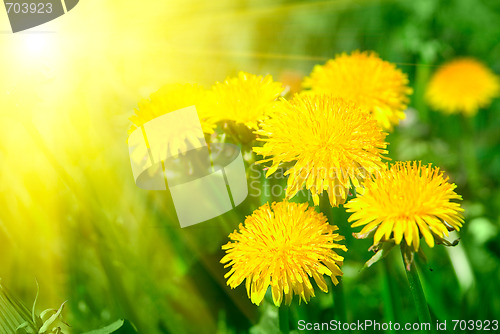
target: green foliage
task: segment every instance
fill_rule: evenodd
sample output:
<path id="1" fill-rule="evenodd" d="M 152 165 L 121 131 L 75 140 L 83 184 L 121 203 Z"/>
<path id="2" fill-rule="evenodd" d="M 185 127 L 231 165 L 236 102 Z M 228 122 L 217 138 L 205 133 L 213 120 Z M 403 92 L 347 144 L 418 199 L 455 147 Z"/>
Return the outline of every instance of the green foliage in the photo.
<path id="1" fill-rule="evenodd" d="M 132 334 L 137 333 L 137 332 L 129 322 L 125 320 L 121 319 L 120 319 L 105 327 L 100 329 L 84 333 L 85 334 L 109 334 L 113 333 L 118 334 Z"/>

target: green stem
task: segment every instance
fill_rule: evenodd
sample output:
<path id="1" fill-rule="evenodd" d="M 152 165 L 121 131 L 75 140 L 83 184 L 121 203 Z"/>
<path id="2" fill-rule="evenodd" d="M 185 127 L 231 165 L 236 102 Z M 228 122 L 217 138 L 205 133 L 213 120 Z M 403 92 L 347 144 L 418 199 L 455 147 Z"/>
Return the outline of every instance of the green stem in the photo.
<path id="1" fill-rule="evenodd" d="M 282 201 L 285 196 L 286 179 L 283 176 L 282 172 L 279 168 L 276 172 L 269 176 L 268 180 L 269 182 L 270 201 L 273 202 L 278 202 Z"/>
<path id="2" fill-rule="evenodd" d="M 344 323 L 347 321 L 347 316 L 344 291 L 342 278 L 339 278 L 339 283 L 335 286 L 333 286 L 332 293 L 334 300 L 334 313 L 335 319 L 340 321 Z M 333 225 L 333 215 L 332 208 L 329 201 L 327 194 L 323 193 L 320 197 L 320 203 L 319 208 L 322 213 L 327 217 L 329 223 Z"/>
<path id="3" fill-rule="evenodd" d="M 332 207 L 330 204 L 329 199 L 326 193 L 323 193 L 320 197 L 319 208 L 321 213 L 322 213 L 327 217 L 328 221 L 330 224 L 334 224 L 333 220 L 333 216 Z"/>
<path id="4" fill-rule="evenodd" d="M 390 266 L 389 267 L 390 262 L 385 259 L 381 261 L 384 267 L 379 266 L 382 280 L 382 290 L 384 298 L 384 304 L 383 302 L 385 320 L 388 322 L 396 320 L 395 313 L 394 304 L 394 295 L 392 291 L 393 282 L 392 281 Z"/>
<path id="5" fill-rule="evenodd" d="M 405 253 L 403 247 L 401 247 L 401 251 L 406 272 L 410 288 L 414 301 L 416 307 L 419 320 L 422 323 L 428 323 L 432 325 L 431 318 L 428 306 L 420 281 L 417 269 L 415 265 L 414 261 L 411 261 L 410 269 L 409 271 L 405 263 Z"/>
<path id="6" fill-rule="evenodd" d="M 461 120 L 462 132 L 462 148 L 460 152 L 463 160 L 467 182 L 469 186 L 469 191 L 473 192 L 483 188 L 482 187 L 480 177 L 480 173 L 476 154 L 475 139 L 475 130 L 470 117 L 464 115 L 460 115 Z"/>
<path id="7" fill-rule="evenodd" d="M 281 333 L 284 334 L 288 334 L 290 333 L 289 322 L 289 307 L 284 305 L 282 305 L 277 309 L 279 310 L 278 314 L 279 322 L 279 328 Z"/>
<path id="8" fill-rule="evenodd" d="M 429 120 L 429 111 L 427 105 L 425 101 L 425 92 L 427 83 L 428 83 L 431 72 L 431 68 L 424 60 L 420 59 L 420 66 L 417 67 L 416 72 L 415 96 L 413 100 L 415 101 L 415 107 L 418 112 L 421 121 L 425 123 Z"/>
<path id="9" fill-rule="evenodd" d="M 345 297 L 343 285 L 343 281 L 341 277 L 338 278 L 339 282 L 336 286 L 333 287 L 334 305 L 335 309 L 336 319 L 343 323 L 347 322 L 347 317 L 345 301 Z"/>
<path id="10" fill-rule="evenodd" d="M 260 165 L 261 169 L 259 170 L 261 174 L 260 177 L 259 183 L 260 189 L 259 206 L 263 205 L 271 200 L 271 196 L 270 192 L 271 184 L 269 179 L 265 176 L 266 172 L 263 168 L 262 170 L 262 165 Z"/>

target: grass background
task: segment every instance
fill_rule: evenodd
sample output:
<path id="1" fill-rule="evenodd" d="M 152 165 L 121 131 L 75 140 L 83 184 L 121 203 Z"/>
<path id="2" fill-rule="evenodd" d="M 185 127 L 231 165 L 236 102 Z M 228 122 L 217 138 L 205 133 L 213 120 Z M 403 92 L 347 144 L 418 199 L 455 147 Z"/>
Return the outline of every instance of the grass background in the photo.
<path id="1" fill-rule="evenodd" d="M 30 306 L 36 293 L 35 278 L 40 282 L 39 311 L 69 301 L 63 316 L 76 334 L 126 317 L 143 333 L 276 333 L 276 309 L 267 302 L 259 308 L 249 302 L 243 286 L 231 291 L 224 283 L 220 246 L 227 242 L 227 235 L 260 203 L 258 198 L 250 197 L 236 210 L 201 225 L 179 229 L 169 193 L 140 190 L 132 179 L 126 142 L 128 118 L 138 101 L 168 82 L 198 82 L 208 86 L 242 70 L 258 74 L 269 74 L 297 89 L 302 77 L 336 54 L 357 49 L 376 51 L 384 59 L 395 63 L 408 75 L 414 91 L 406 120 L 388 136 L 390 155 L 394 160 L 418 159 L 444 168 L 464 198 L 466 222 L 460 234 L 460 244 L 453 248 L 423 246 L 429 262 L 420 264 L 422 281 L 434 320 L 500 320 L 500 298 L 497 285 L 500 278 L 499 190 L 500 156 L 500 103 L 498 99 L 474 117 L 446 116 L 427 108 L 422 97 L 428 78 L 439 64 L 459 56 L 475 56 L 499 74 L 500 70 L 500 2 L 491 0 L 409 1 L 278 1 L 248 0 L 137 2 L 82 0 L 71 12 L 61 18 L 25 33 L 10 34 L 6 14 L 0 20 L 0 107 L 0 275 L 3 284 Z M 345 306 L 340 307 L 333 294 L 318 293 L 308 305 L 294 305 L 291 310 L 292 330 L 300 318 L 312 322 L 330 321 L 345 312 L 348 321 L 365 320 L 409 322 L 418 321 L 398 252 L 367 270 L 359 270 L 370 257 L 368 240 L 354 240 L 343 208 L 333 209 L 333 219 L 347 239 L 344 285 Z"/>

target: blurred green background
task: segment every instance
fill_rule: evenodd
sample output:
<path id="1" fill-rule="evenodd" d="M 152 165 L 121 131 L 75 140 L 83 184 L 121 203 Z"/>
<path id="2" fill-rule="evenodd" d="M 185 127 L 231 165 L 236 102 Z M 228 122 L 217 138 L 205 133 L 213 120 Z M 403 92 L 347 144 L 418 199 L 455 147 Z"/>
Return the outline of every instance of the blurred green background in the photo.
<path id="1" fill-rule="evenodd" d="M 423 247 L 429 262 L 419 262 L 421 277 L 433 319 L 500 320 L 500 233 L 500 130 L 500 100 L 467 120 L 460 115 L 447 116 L 429 109 L 423 99 L 424 87 L 439 64 L 460 56 L 472 56 L 482 61 L 495 72 L 500 74 L 500 2 L 492 0 L 406 1 L 280 1 L 272 0 L 164 1 L 139 1 L 125 5 L 118 1 L 83 0 L 68 15 L 26 33 L 10 34 L 6 14 L 0 21 L 1 65 L 0 98 L 0 275 L 3 283 L 29 307 L 36 296 L 36 278 L 41 286 L 37 312 L 68 302 L 63 317 L 72 327 L 63 331 L 78 333 L 104 326 L 122 317 L 131 321 L 141 333 L 277 333 L 276 308 L 267 300 L 260 308 L 250 303 L 243 285 L 232 291 L 225 285 L 221 246 L 228 241 L 227 237 L 259 204 L 259 199 L 251 196 L 236 210 L 199 225 L 180 230 L 168 192 L 145 191 L 135 186 L 131 172 L 126 141 L 129 117 L 138 101 L 168 82 L 198 82 L 208 86 L 242 70 L 257 74 L 268 74 L 297 90 L 304 75 L 336 54 L 356 50 L 373 50 L 408 74 L 414 92 L 406 120 L 388 136 L 390 156 L 395 160 L 420 160 L 443 167 L 463 197 L 466 219 L 458 247 Z M 361 271 L 362 265 L 373 255 L 368 252 L 370 240 L 354 240 L 343 207 L 333 210 L 334 222 L 346 238 L 344 289 L 345 306 L 340 306 L 333 293 L 320 293 L 307 305 L 292 305 L 290 326 L 295 330 L 299 319 L 317 323 L 339 318 L 344 311 L 348 321 L 365 320 L 413 322 L 417 320 L 399 252 L 395 251 L 383 262 Z"/>

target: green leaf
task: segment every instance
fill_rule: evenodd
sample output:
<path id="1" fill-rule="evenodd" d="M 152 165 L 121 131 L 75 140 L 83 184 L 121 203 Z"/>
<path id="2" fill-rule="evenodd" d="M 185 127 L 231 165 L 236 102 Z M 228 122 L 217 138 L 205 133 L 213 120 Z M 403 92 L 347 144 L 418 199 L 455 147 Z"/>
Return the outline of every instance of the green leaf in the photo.
<path id="1" fill-rule="evenodd" d="M 40 318 L 41 318 L 43 322 L 45 322 L 47 317 L 47 314 L 51 313 L 51 312 L 55 314 L 59 310 L 55 309 L 48 309 L 44 310 L 44 311 L 40 313 Z M 51 318 L 49 316 L 49 318 L 47 320 Z"/>
<path id="2" fill-rule="evenodd" d="M 37 288 L 36 296 L 35 297 L 32 307 L 32 320 L 35 325 L 40 326 L 42 325 L 42 322 L 40 322 L 40 318 L 37 318 L 35 311 L 37 301 L 39 294 L 39 285 L 38 280 L 35 280 Z"/>
<path id="3" fill-rule="evenodd" d="M 63 309 L 66 302 L 64 302 L 60 307 L 57 312 L 53 315 L 46 321 L 44 322 L 42 327 L 40 328 L 38 333 L 40 334 L 45 333 L 48 329 L 56 320 L 60 315 Z M 49 310 L 47 310 L 41 313 L 45 315 L 47 311 L 51 311 Z"/>
<path id="4" fill-rule="evenodd" d="M 23 323 L 16 328 L 16 333 L 22 334 L 23 333 L 35 333 L 35 331 L 29 322 L 28 323 L 27 321 Z"/>
<path id="5" fill-rule="evenodd" d="M 367 261 L 364 266 L 363 269 L 365 269 L 371 266 L 382 259 L 386 257 L 395 245 L 393 242 L 384 242 L 381 248 L 376 252 L 374 256 Z"/>
<path id="6" fill-rule="evenodd" d="M 278 324 L 278 309 L 273 305 L 267 303 L 263 303 L 261 307 L 263 313 L 258 324 L 250 328 L 250 334 L 281 334 Z"/>
<path id="7" fill-rule="evenodd" d="M 137 332 L 129 322 L 123 319 L 120 319 L 109 325 L 103 328 L 84 333 L 85 334 L 108 334 L 112 333 L 121 334 L 136 334 Z"/>

